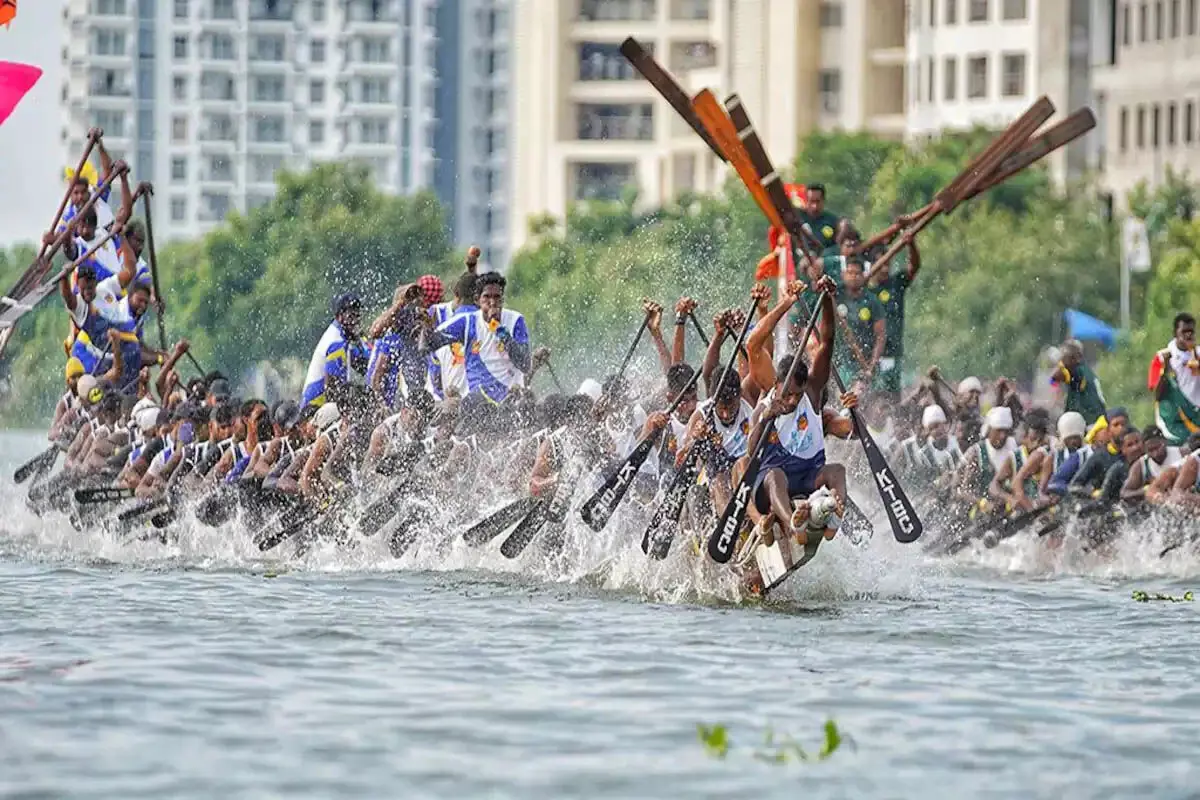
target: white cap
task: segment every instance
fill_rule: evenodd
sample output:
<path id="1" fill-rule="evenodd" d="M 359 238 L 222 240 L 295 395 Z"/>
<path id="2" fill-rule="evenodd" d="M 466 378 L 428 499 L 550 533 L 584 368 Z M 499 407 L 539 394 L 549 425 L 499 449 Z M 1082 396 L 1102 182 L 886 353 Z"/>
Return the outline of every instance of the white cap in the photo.
<path id="1" fill-rule="evenodd" d="M 78 398 L 86 404 L 88 404 L 88 396 L 91 390 L 98 386 L 98 381 L 94 375 L 86 374 L 78 378 L 76 386 L 76 393 Z"/>
<path id="2" fill-rule="evenodd" d="M 1086 422 L 1083 416 L 1078 412 L 1070 411 L 1062 414 L 1058 420 L 1057 425 L 1058 432 L 1060 440 L 1075 436 L 1083 437 L 1086 433 Z"/>
<path id="3" fill-rule="evenodd" d="M 988 430 L 1011 430 L 1013 426 L 1012 410 L 1007 406 L 996 406 L 989 410 L 985 419 L 985 428 Z"/>
<path id="4" fill-rule="evenodd" d="M 928 428 L 936 424 L 947 422 L 947 418 L 943 409 L 938 404 L 932 404 L 925 407 L 922 414 L 922 427 Z"/>
<path id="5" fill-rule="evenodd" d="M 144 397 L 137 401 L 130 413 L 131 417 L 136 418 L 139 414 L 147 409 L 153 409 L 156 413 L 158 409 L 158 405 L 151 397 Z"/>
<path id="6" fill-rule="evenodd" d="M 979 379 L 975 376 L 971 376 L 963 379 L 958 385 L 957 391 L 960 395 L 971 391 L 976 391 L 982 393 L 983 389 L 982 385 Z"/>
<path id="7" fill-rule="evenodd" d="M 146 431 L 154 427 L 157 423 L 160 410 L 157 404 L 151 398 L 142 398 L 133 408 L 131 414 L 131 419 L 136 426 L 142 431 Z"/>
<path id="8" fill-rule="evenodd" d="M 584 380 L 580 385 L 576 394 L 586 395 L 594 401 L 598 401 L 603 393 L 603 388 L 599 382 L 594 379 L 589 378 Z"/>
<path id="9" fill-rule="evenodd" d="M 327 402 L 318 409 L 313 418 L 313 422 L 318 431 L 323 431 L 341 420 L 340 411 L 336 403 Z"/>

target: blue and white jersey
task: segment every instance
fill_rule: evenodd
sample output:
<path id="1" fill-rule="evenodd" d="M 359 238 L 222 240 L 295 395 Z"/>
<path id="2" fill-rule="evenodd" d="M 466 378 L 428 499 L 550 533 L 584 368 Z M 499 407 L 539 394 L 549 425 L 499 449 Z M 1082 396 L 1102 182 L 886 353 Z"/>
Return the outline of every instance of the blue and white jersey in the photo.
<path id="1" fill-rule="evenodd" d="M 133 315 L 127 297 L 122 297 L 119 279 L 114 276 L 101 281 L 97 286 L 96 297 L 92 304 L 88 305 L 77 299 L 75 308 L 70 314 L 72 321 L 79 330 L 71 344 L 70 355 L 79 359 L 89 373 L 94 373 L 104 360 L 108 346 L 108 331 L 115 328 L 121 335 L 124 377 L 135 376 L 141 365 L 140 345 L 141 321 Z"/>
<path id="2" fill-rule="evenodd" d="M 140 254 L 137 258 L 134 283 L 146 283 L 148 286 L 152 281 L 149 265 Z M 111 243 L 114 247 L 118 255 L 118 261 L 123 267 L 124 263 L 121 253 L 121 247 L 123 240 L 123 236 L 119 234 L 112 238 Z"/>
<path id="3" fill-rule="evenodd" d="M 104 280 L 119 273 L 122 266 L 122 261 L 115 244 L 116 237 L 112 237 L 87 260 L 95 266 L 98 280 Z M 90 242 L 77 235 L 73 239 L 77 252 L 77 258 L 85 254 L 107 234 L 97 228 L 96 234 Z"/>
<path id="4" fill-rule="evenodd" d="M 466 343 L 461 339 L 455 342 L 439 349 L 430 355 L 429 368 L 429 378 L 426 385 L 427 390 L 439 399 L 444 399 L 445 392 L 453 392 L 462 397 L 469 391 L 466 375 Z M 430 307 L 430 312 L 439 328 L 459 314 L 469 314 L 478 311 L 478 307 L 470 304 L 464 304 L 455 309 L 448 302 Z"/>
<path id="5" fill-rule="evenodd" d="M 316 345 L 306 376 L 301 405 L 322 406 L 325 401 L 326 379 L 330 377 L 346 382 L 362 384 L 364 376 L 357 372 L 353 362 L 360 359 L 364 365 L 369 357 L 365 345 L 360 341 L 348 343 L 336 319 L 328 327 Z"/>
<path id="6" fill-rule="evenodd" d="M 101 197 L 93 206 L 97 216 L 97 230 L 107 230 L 116 219 L 107 203 L 111 193 L 111 185 L 101 193 Z M 78 208 L 72 204 L 68 204 L 57 228 L 56 233 L 63 231 L 71 220 L 78 214 Z"/>
<path id="7" fill-rule="evenodd" d="M 397 398 L 407 396 L 407 386 L 402 384 L 401 368 L 402 364 L 400 351 L 405 345 L 399 333 L 389 332 L 374 341 L 372 346 L 366 374 L 367 385 L 374 385 L 377 374 L 381 369 L 385 369 L 380 384 L 382 398 L 388 409 L 395 409 Z M 383 355 L 388 357 L 386 367 L 382 367 Z"/>
<path id="8" fill-rule="evenodd" d="M 524 375 L 512 361 L 501 331 L 506 331 L 513 343 L 528 344 L 529 336 L 523 315 L 510 309 L 503 309 L 499 320 L 489 323 L 484 320 L 482 310 L 458 314 L 438 328 L 439 332 L 463 344 L 466 380 L 470 392 L 479 391 L 494 401 L 499 402 L 505 398 L 510 388 L 524 385 Z"/>

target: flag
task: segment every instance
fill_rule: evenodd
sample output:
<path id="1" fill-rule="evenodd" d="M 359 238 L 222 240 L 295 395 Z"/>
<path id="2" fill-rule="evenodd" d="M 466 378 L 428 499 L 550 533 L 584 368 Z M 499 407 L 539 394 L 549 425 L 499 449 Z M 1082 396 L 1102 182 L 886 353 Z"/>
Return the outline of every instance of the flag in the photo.
<path id="1" fill-rule="evenodd" d="M 1101 343 L 1106 349 L 1111 350 L 1115 347 L 1116 339 L 1116 331 L 1111 326 L 1096 318 L 1074 309 L 1068 309 L 1063 313 L 1067 324 L 1070 338 L 1077 339 L 1081 341 L 1096 341 Z"/>
<path id="2" fill-rule="evenodd" d="M 756 270 L 755 280 L 762 280 L 779 277 L 778 260 L 774 252 L 781 244 L 785 245 L 786 276 L 788 280 L 795 280 L 796 276 L 795 264 L 787 232 L 770 225 L 767 236 L 768 246 L 773 252 L 759 261 Z M 793 206 L 797 208 L 804 208 L 806 201 L 806 191 L 804 186 L 800 184 L 785 184 L 784 188 Z"/>
<path id="3" fill-rule="evenodd" d="M 8 28 L 12 20 L 16 17 L 17 11 L 17 0 L 0 0 L 0 25 Z"/>
<path id="4" fill-rule="evenodd" d="M 1161 398 L 1156 401 L 1155 408 L 1157 426 L 1172 444 L 1179 444 L 1187 440 L 1191 434 L 1200 432 L 1200 409 L 1193 404 L 1179 386 L 1176 376 L 1170 365 L 1170 350 L 1164 350 L 1155 355 L 1149 367 L 1148 388 L 1155 392 L 1165 380 Z"/>
<path id="5" fill-rule="evenodd" d="M 0 61 L 0 125 L 6 120 L 18 104 L 36 83 L 40 78 L 43 72 L 40 68 L 30 65 Z M 5 11 L 5 7 L 0 5 L 0 15 Z"/>

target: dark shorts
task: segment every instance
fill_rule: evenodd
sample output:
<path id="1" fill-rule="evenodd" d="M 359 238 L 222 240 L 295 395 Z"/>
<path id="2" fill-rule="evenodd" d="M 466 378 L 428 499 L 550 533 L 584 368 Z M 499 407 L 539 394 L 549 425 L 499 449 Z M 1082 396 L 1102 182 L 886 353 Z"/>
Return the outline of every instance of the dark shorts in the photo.
<path id="1" fill-rule="evenodd" d="M 815 483 L 820 472 L 826 464 L 823 456 L 807 464 L 793 463 L 782 467 L 778 466 L 770 467 L 765 465 L 758 475 L 753 488 L 753 496 L 756 509 L 761 513 L 767 513 L 770 509 L 770 501 L 766 490 L 763 485 L 768 474 L 773 471 L 783 472 L 787 478 L 789 498 L 807 498 L 815 489 Z"/>

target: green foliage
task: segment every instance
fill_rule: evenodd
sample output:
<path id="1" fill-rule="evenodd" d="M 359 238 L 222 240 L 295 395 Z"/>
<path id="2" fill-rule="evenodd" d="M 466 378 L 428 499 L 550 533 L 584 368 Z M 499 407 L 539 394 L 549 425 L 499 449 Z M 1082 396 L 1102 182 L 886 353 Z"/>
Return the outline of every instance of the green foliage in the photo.
<path id="1" fill-rule="evenodd" d="M 1144 603 L 1152 601 L 1164 601 L 1176 603 L 1181 602 L 1194 602 L 1194 597 L 1193 592 L 1187 591 L 1180 597 L 1156 593 L 1149 593 L 1143 590 L 1132 590 L 1132 600 Z"/>
<path id="2" fill-rule="evenodd" d="M 834 720 L 828 718 L 823 727 L 824 738 L 820 750 L 814 754 L 810 754 L 790 735 L 777 736 L 773 728 L 768 727 L 764 733 L 762 746 L 753 750 L 751 754 L 754 759 L 771 764 L 781 764 L 824 761 L 833 755 L 845 742 L 853 746 L 853 741 L 842 733 Z M 725 725 L 697 725 L 698 737 L 706 752 L 712 758 L 725 759 L 734 747 Z"/>

